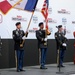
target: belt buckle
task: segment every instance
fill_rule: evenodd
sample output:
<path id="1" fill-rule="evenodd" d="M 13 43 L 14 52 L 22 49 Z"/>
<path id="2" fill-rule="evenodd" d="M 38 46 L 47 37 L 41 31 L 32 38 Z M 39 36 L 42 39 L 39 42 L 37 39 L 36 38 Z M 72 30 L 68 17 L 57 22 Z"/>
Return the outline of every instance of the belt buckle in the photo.
<path id="1" fill-rule="evenodd" d="M 47 45 L 47 42 L 45 42 L 44 45 Z"/>

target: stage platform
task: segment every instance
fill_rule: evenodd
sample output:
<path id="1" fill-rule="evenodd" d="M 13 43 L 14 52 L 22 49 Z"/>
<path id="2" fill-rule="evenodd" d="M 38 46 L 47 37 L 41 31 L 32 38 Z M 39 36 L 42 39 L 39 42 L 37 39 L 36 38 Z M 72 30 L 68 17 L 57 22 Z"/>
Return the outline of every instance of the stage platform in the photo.
<path id="1" fill-rule="evenodd" d="M 66 67 L 61 68 L 61 72 L 64 72 L 61 74 L 56 73 L 59 72 L 59 69 L 58 69 L 56 64 L 51 64 L 45 66 L 49 69 L 43 70 L 39 69 L 39 66 L 32 66 L 24 67 L 25 72 L 16 72 L 16 68 L 0 69 L 0 75 L 75 75 L 75 64 L 74 66 L 73 62 L 68 62 L 70 63 L 64 63 L 64 66 Z"/>

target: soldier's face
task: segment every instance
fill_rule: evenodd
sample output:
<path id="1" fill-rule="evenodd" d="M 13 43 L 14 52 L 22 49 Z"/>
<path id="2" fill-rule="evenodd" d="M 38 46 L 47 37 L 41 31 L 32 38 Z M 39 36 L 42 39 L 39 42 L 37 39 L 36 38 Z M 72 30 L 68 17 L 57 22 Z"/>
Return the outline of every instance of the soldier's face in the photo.
<path id="1" fill-rule="evenodd" d="M 17 27 L 19 30 L 21 28 L 21 24 L 20 23 Z"/>
<path id="2" fill-rule="evenodd" d="M 62 32 L 63 28 L 61 27 L 60 29 L 59 27 L 59 31 Z"/>
<path id="3" fill-rule="evenodd" d="M 43 29 L 44 27 L 43 23 L 40 27 L 40 29 Z"/>

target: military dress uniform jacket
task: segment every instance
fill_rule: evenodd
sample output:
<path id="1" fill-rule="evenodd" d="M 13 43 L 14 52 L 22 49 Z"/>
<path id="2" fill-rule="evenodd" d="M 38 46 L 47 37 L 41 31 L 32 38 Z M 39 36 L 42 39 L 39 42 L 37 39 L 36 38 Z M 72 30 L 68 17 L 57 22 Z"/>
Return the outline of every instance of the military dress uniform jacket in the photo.
<path id="1" fill-rule="evenodd" d="M 66 50 L 66 47 L 61 44 L 66 43 L 67 45 L 67 41 L 68 41 L 64 34 L 62 33 L 56 32 L 55 35 L 55 37 L 57 45 L 57 51 L 58 49 L 62 50 Z"/>
<path id="2" fill-rule="evenodd" d="M 45 30 L 40 30 L 42 29 L 36 31 L 36 35 L 38 42 L 38 48 L 47 48 L 47 41 L 43 40 L 46 38 L 46 34 Z"/>
<path id="3" fill-rule="evenodd" d="M 15 44 L 14 45 L 14 49 L 17 50 L 23 50 L 23 47 L 20 47 L 20 45 L 23 41 L 22 37 L 25 35 L 24 31 L 22 30 L 17 30 L 17 29 L 13 31 L 13 37 Z"/>

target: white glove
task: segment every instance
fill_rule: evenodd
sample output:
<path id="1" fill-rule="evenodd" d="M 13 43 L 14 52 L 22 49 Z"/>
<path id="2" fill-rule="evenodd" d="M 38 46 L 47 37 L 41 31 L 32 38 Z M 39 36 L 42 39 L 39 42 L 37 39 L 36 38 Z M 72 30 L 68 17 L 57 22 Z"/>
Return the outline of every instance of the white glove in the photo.
<path id="1" fill-rule="evenodd" d="M 47 38 L 45 38 L 44 41 L 47 41 Z"/>
<path id="2" fill-rule="evenodd" d="M 24 35 L 22 38 L 23 40 L 27 38 L 25 37 Z"/>
<path id="3" fill-rule="evenodd" d="M 64 43 L 61 45 L 66 47 L 67 45 L 68 44 Z"/>

